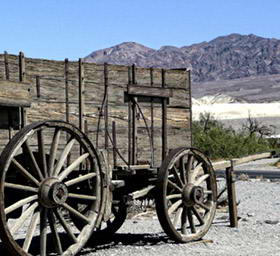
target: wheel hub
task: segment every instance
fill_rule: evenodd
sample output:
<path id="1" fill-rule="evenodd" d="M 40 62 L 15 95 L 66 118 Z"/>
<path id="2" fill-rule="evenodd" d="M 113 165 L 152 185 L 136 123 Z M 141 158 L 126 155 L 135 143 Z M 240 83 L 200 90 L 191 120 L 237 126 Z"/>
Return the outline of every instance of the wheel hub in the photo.
<path id="1" fill-rule="evenodd" d="M 182 199 L 185 205 L 189 207 L 194 205 L 198 203 L 202 203 L 203 201 L 204 196 L 204 192 L 203 188 L 198 186 L 194 186 L 193 184 L 188 184 L 183 188 L 182 193 Z"/>
<path id="2" fill-rule="evenodd" d="M 44 206 L 48 208 L 52 208 L 62 204 L 65 203 L 68 197 L 68 190 L 66 185 L 55 178 L 49 178 L 42 182 L 42 183 L 39 189 L 39 197 L 40 203 Z"/>

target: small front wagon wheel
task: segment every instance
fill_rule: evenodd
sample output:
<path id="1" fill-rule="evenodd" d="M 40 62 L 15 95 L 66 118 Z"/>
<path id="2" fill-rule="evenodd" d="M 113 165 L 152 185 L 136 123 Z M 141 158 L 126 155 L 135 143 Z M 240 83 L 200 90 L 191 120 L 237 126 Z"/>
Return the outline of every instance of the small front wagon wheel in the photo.
<path id="1" fill-rule="evenodd" d="M 34 255 L 39 256 L 53 255 L 74 256 L 80 251 L 90 237 L 92 232 L 98 224 L 101 214 L 103 187 L 103 176 L 99 156 L 87 137 L 75 127 L 68 123 L 57 121 L 42 121 L 25 127 L 15 135 L 2 152 L 0 159 L 0 235 L 2 241 L 9 251 L 9 255 L 29 256 Z M 81 224 L 78 230 L 73 220 L 73 215 Z M 82 213 L 84 208 L 90 209 L 87 213 Z"/>
<path id="2" fill-rule="evenodd" d="M 185 242 L 199 240 L 208 232 L 214 217 L 216 208 L 217 189 L 215 175 L 213 168 L 208 158 L 203 155 L 199 150 L 192 148 L 178 148 L 171 151 L 162 164 L 159 171 L 158 176 L 156 199 L 156 209 L 159 220 L 163 229 L 170 238 L 178 242 Z"/>

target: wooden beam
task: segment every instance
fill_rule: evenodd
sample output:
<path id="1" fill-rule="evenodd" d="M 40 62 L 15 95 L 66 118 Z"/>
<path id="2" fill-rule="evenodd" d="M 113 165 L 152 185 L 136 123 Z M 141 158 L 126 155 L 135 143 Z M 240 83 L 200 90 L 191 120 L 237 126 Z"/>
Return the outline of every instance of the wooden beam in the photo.
<path id="1" fill-rule="evenodd" d="M 84 132 L 84 96 L 85 92 L 84 81 L 84 65 L 82 60 L 80 57 L 79 62 L 79 127 L 82 132 Z"/>
<path id="2" fill-rule="evenodd" d="M 41 97 L 40 90 L 40 76 L 36 76 L 36 90 L 37 98 L 40 98 Z"/>
<path id="3" fill-rule="evenodd" d="M 129 98 L 128 103 L 128 161 L 129 165 L 132 165 L 132 110 L 131 112 L 132 104 L 131 99 L 128 97 Z M 128 85 L 130 85 L 132 83 L 131 78 L 131 68 L 129 65 L 128 70 Z"/>
<path id="4" fill-rule="evenodd" d="M 104 63 L 104 88 L 105 98 L 104 113 L 105 131 L 104 138 L 105 136 L 105 149 L 108 149 L 109 145 L 108 130 L 109 130 L 108 117 L 108 84 L 108 64 L 106 63 Z"/>
<path id="5" fill-rule="evenodd" d="M 234 161 L 231 161 L 231 166 L 227 168 L 226 169 L 226 178 L 227 184 L 228 202 L 229 211 L 230 223 L 230 227 L 238 227 L 237 211 L 236 198 L 235 182 L 233 177 L 234 167 Z"/>
<path id="6" fill-rule="evenodd" d="M 20 82 L 24 82 L 25 78 L 25 57 L 23 52 L 20 52 L 19 55 L 19 80 Z"/>
<path id="7" fill-rule="evenodd" d="M 66 122 L 69 122 L 69 62 L 67 57 L 64 62 L 64 70 L 65 86 L 65 118 Z"/>
<path id="8" fill-rule="evenodd" d="M 127 90 L 128 95 L 135 96 L 144 96 L 153 97 L 168 98 L 173 96 L 173 92 L 172 89 L 170 89 L 162 87 L 163 88 L 157 87 L 150 87 L 132 84 L 129 84 Z"/>
<path id="9" fill-rule="evenodd" d="M 132 113 L 132 165 L 138 164 L 137 163 L 137 113 L 136 98 L 133 98 L 132 105 L 132 109 L 131 107 Z M 132 84 L 136 84 L 135 66 L 133 63 L 132 68 Z"/>
<path id="10" fill-rule="evenodd" d="M 151 145 L 152 149 L 151 147 L 152 152 L 151 157 L 151 167 L 154 167 L 154 161 L 155 163 L 154 158 L 154 98 L 152 98 L 151 101 L 151 123 L 150 127 L 151 133 Z M 153 68 L 150 68 L 150 82 L 152 88 L 154 85 L 153 72 Z"/>
<path id="11" fill-rule="evenodd" d="M 117 165 L 117 145 L 116 130 L 116 124 L 114 120 L 112 123 L 112 132 L 113 148 L 113 163 L 115 169 Z"/>
<path id="12" fill-rule="evenodd" d="M 9 78 L 9 67 L 8 54 L 6 50 L 4 53 L 4 57 L 5 71 L 5 76 L 6 80 L 9 80 L 10 76 Z"/>
<path id="13" fill-rule="evenodd" d="M 167 102 L 166 98 L 163 98 L 162 101 L 162 161 L 164 160 L 168 152 L 167 151 Z M 162 86 L 163 90 L 166 86 L 165 81 L 165 71 L 163 68 L 161 72 L 162 82 Z"/>

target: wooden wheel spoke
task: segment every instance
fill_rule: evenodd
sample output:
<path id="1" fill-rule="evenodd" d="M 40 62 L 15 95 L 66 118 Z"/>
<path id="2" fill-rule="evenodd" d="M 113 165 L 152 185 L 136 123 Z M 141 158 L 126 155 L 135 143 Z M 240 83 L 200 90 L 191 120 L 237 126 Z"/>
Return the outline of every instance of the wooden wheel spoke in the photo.
<path id="1" fill-rule="evenodd" d="M 38 199 L 38 195 L 34 195 L 29 197 L 28 197 L 24 199 L 20 200 L 17 202 L 6 208 L 5 209 L 5 214 L 8 214 L 17 209 L 33 201 Z"/>
<path id="2" fill-rule="evenodd" d="M 36 202 L 34 203 L 30 206 L 29 207 L 29 208 L 25 210 L 23 214 L 18 218 L 16 222 L 10 229 L 10 231 L 12 234 L 18 231 L 18 229 L 22 226 L 29 216 L 32 216 L 35 210 L 38 206 L 38 203 Z"/>
<path id="3" fill-rule="evenodd" d="M 75 140 L 73 137 L 67 144 L 64 149 L 55 167 L 53 172 L 53 176 L 57 176 L 59 173 L 61 169 L 64 164 L 64 163 L 72 148 L 75 142 Z"/>
<path id="4" fill-rule="evenodd" d="M 17 184 L 11 183 L 7 183 L 7 181 L 4 185 L 5 187 L 17 190 L 21 190 L 30 192 L 34 192 L 36 193 L 38 192 L 38 188 L 36 188 L 28 186 Z"/>
<path id="5" fill-rule="evenodd" d="M 86 224 L 88 224 L 92 221 L 87 217 L 85 216 L 75 209 L 66 203 L 63 203 L 61 206 L 67 210 L 72 214 L 74 215 Z"/>
<path id="6" fill-rule="evenodd" d="M 173 223 L 173 225 L 176 229 L 176 227 L 179 222 L 180 221 L 183 209 L 183 207 L 180 207 L 177 211 L 174 218 Z"/>
<path id="7" fill-rule="evenodd" d="M 175 211 L 176 211 L 181 204 L 182 204 L 182 200 L 179 200 L 177 201 L 170 206 L 172 207 L 169 207 L 168 212 L 169 216 L 170 215 Z"/>
<path id="8" fill-rule="evenodd" d="M 181 218 L 181 230 L 182 234 L 185 234 L 183 235 L 187 234 L 187 216 L 186 207 L 184 206 L 182 211 Z"/>
<path id="9" fill-rule="evenodd" d="M 69 237 L 73 243 L 76 243 L 78 241 L 76 237 L 72 231 L 70 226 L 69 226 L 67 222 L 62 215 L 58 210 L 55 210 L 54 213 L 57 218 L 64 229 Z"/>
<path id="10" fill-rule="evenodd" d="M 88 200 L 93 201 L 97 200 L 96 196 L 85 195 L 81 194 L 69 193 L 68 196 L 70 198 L 74 198 L 78 200 Z"/>
<path id="11" fill-rule="evenodd" d="M 179 186 L 168 179 L 168 185 L 172 187 L 180 192 L 182 192 L 182 188 L 179 187 Z"/>
<path id="12" fill-rule="evenodd" d="M 194 214 L 198 220 L 200 224 L 200 225 L 204 225 L 205 224 L 204 220 L 201 215 L 194 206 L 193 208 L 192 206 L 191 210 Z"/>
<path id="13" fill-rule="evenodd" d="M 179 161 L 179 168 L 181 177 L 183 184 L 186 184 L 187 183 L 186 174 L 186 168 L 185 163 L 186 165 L 185 161 L 184 156 L 182 156 Z"/>
<path id="14" fill-rule="evenodd" d="M 37 212 L 35 212 L 31 219 L 29 227 L 28 227 L 26 235 L 23 246 L 23 250 L 26 252 L 28 252 L 30 245 L 35 234 L 36 228 L 39 222 L 40 216 L 40 214 L 38 210 Z"/>
<path id="15" fill-rule="evenodd" d="M 56 157 L 58 147 L 61 133 L 61 130 L 57 128 L 56 127 L 54 134 L 50 150 L 50 154 L 48 165 L 49 172 L 49 176 L 52 176 L 53 174 L 54 165 Z"/>
<path id="16" fill-rule="evenodd" d="M 198 164 L 194 169 L 194 170 L 191 171 L 189 176 L 190 176 L 189 184 L 190 183 L 194 183 L 195 181 L 195 177 L 196 177 L 198 176 L 200 171 L 203 171 L 202 166 L 202 162 Z"/>
<path id="17" fill-rule="evenodd" d="M 69 166 L 57 177 L 61 180 L 62 180 L 67 176 L 73 171 L 74 171 L 76 167 L 80 165 L 87 157 L 88 159 L 89 153 L 86 153 L 82 155 L 78 158 Z"/>
<path id="18" fill-rule="evenodd" d="M 166 198 L 167 200 L 176 199 L 182 198 L 182 194 L 170 194 L 172 195 L 168 195 Z"/>
<path id="19" fill-rule="evenodd" d="M 205 174 L 201 176 L 193 183 L 195 186 L 198 186 L 207 179 L 210 175 L 209 174 Z"/>
<path id="20" fill-rule="evenodd" d="M 197 202 L 197 205 L 206 210 L 206 211 L 210 211 L 210 207 L 204 203 L 201 203 Z"/>
<path id="21" fill-rule="evenodd" d="M 181 178 L 178 173 L 180 171 L 174 166 L 171 170 L 171 171 L 174 175 L 174 177 L 178 186 L 180 186 L 182 189 L 184 186 L 184 184 Z"/>
<path id="22" fill-rule="evenodd" d="M 39 129 L 37 132 L 38 145 L 38 149 L 40 161 L 41 165 L 40 165 L 43 170 L 44 177 L 48 177 L 47 167 L 46 158 L 44 142 L 44 138 L 43 134 L 42 129 Z"/>
<path id="23" fill-rule="evenodd" d="M 32 166 L 34 170 L 38 175 L 41 181 L 44 179 L 43 175 L 34 156 L 32 151 L 27 141 L 25 141 L 25 143 L 21 146 L 23 147 L 23 151 L 28 153 L 28 154 L 31 159 Z"/>
<path id="24" fill-rule="evenodd" d="M 47 216 L 48 212 L 47 208 L 42 207 L 40 211 L 40 256 L 46 256 L 47 254 Z"/>
<path id="25" fill-rule="evenodd" d="M 39 182 L 32 174 L 29 174 L 31 173 L 27 171 L 19 162 L 14 159 L 12 159 L 12 162 L 19 172 L 25 177 L 29 180 L 31 181 L 38 186 L 39 186 L 40 183 Z"/>
<path id="26" fill-rule="evenodd" d="M 185 210 L 187 211 L 187 215 L 191 231 L 191 233 L 196 233 L 196 230 L 194 222 L 192 213 L 190 209 L 188 208 Z"/>
<path id="27" fill-rule="evenodd" d="M 54 242 L 55 244 L 56 251 L 60 256 L 63 253 L 62 246 L 58 231 L 57 232 L 56 221 L 54 215 L 52 211 L 49 211 L 48 218 L 51 231 L 53 235 Z"/>
<path id="28" fill-rule="evenodd" d="M 88 173 L 90 174 L 83 175 L 78 177 L 65 182 L 66 186 L 70 186 L 84 181 L 87 180 L 91 179 L 95 177 L 96 177 L 96 173 Z"/>

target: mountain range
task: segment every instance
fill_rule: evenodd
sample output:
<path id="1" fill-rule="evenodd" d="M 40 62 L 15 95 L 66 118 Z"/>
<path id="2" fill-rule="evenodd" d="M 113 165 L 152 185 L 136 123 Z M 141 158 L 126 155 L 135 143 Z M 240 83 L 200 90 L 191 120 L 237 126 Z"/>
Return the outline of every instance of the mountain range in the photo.
<path id="1" fill-rule="evenodd" d="M 187 68 L 192 70 L 192 80 L 199 83 L 208 81 L 229 80 L 254 76 L 280 74 L 280 40 L 260 37 L 252 34 L 248 35 L 230 34 L 230 35 L 218 37 L 208 42 L 204 42 L 187 46 L 180 47 L 170 46 L 162 46 L 159 50 L 150 48 L 135 42 L 125 42 L 112 47 L 95 51 L 84 58 L 86 62 L 105 63 L 128 65 L 135 64 L 142 67 L 175 68 Z"/>

